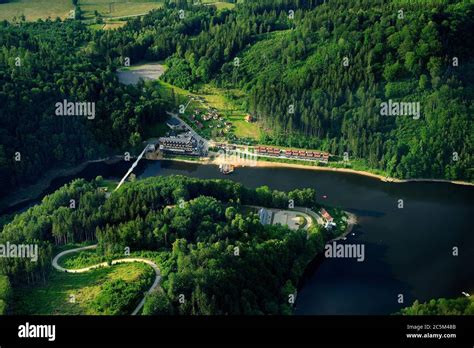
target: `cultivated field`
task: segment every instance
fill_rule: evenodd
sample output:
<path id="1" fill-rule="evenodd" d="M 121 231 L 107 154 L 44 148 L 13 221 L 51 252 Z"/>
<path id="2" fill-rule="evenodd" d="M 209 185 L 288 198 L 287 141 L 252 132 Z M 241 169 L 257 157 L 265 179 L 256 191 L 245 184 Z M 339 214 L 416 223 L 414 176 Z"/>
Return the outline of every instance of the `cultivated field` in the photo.
<path id="1" fill-rule="evenodd" d="M 202 4 L 211 5 L 215 5 L 218 10 L 227 9 L 231 9 L 235 7 L 235 4 L 226 2 L 224 1 L 205 0 L 204 0 L 201 1 Z"/>
<path id="2" fill-rule="evenodd" d="M 4 4 L 0 4 L 0 20 L 8 20 L 10 21 L 23 15 L 27 21 L 34 21 L 38 19 L 45 19 L 49 17 L 52 19 L 59 17 L 63 19 L 68 17 L 69 13 L 74 7 L 71 0 L 13 0 Z M 79 0 L 78 4 L 83 12 L 84 19 L 91 19 L 95 18 L 95 11 L 105 19 L 107 19 L 145 14 L 154 9 L 161 8 L 163 0 Z"/>
<path id="3" fill-rule="evenodd" d="M 45 19 L 49 17 L 53 19 L 57 17 L 64 19 L 69 15 L 69 11 L 73 9 L 72 0 L 11 0 L 9 3 L 0 4 L 0 20 L 7 20 L 12 21 L 15 17 L 19 19 L 24 14 L 26 21 L 34 21 L 38 19 Z"/>
<path id="4" fill-rule="evenodd" d="M 10 0 L 8 3 L 0 4 L 0 20 L 7 20 L 12 21 L 19 18 L 24 14 L 26 21 L 35 21 L 39 19 L 45 19 L 49 18 L 54 19 L 58 17 L 64 19 L 68 17 L 69 13 L 74 7 L 71 0 Z M 94 19 L 97 13 L 106 20 L 113 19 L 122 19 L 131 16 L 131 17 L 148 13 L 152 10 L 159 8 L 163 5 L 163 0 L 79 0 L 78 4 L 83 12 L 83 18 L 87 20 Z M 208 5 L 214 5 L 219 9 L 229 9 L 234 7 L 234 4 L 221 1 L 205 0 L 201 3 Z M 104 29 L 114 29 L 124 24 L 122 23 L 114 24 L 106 23 Z"/>
<path id="5" fill-rule="evenodd" d="M 95 18 L 95 10 L 105 19 L 109 19 L 119 17 L 134 16 L 147 13 L 154 9 L 161 8 L 163 1 L 161 0 L 115 0 L 113 1 L 109 0 L 79 0 L 79 5 L 84 13 L 84 19 L 90 19 Z"/>

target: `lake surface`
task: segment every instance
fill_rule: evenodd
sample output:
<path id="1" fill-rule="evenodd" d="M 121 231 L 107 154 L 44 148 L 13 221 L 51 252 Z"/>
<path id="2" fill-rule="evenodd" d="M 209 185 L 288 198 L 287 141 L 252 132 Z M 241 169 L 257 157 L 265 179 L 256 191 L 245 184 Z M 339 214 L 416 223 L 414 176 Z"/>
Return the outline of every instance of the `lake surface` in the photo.
<path id="1" fill-rule="evenodd" d="M 365 244 L 365 260 L 359 263 L 354 259 L 326 259 L 308 268 L 306 278 L 300 285 L 294 314 L 306 315 L 317 314 L 390 314 L 410 304 L 416 299 L 423 301 L 433 298 L 462 296 L 461 291 L 474 293 L 474 268 L 472 264 L 474 253 L 474 235 L 471 220 L 474 215 L 474 187 L 439 183 L 387 183 L 367 177 L 352 174 L 283 168 L 239 168 L 231 175 L 223 176 L 216 166 L 166 161 L 141 161 L 135 172 L 141 178 L 155 176 L 178 174 L 201 178 L 224 178 L 240 182 L 249 187 L 267 186 L 271 188 L 288 191 L 297 188 L 311 187 L 317 190 L 319 200 L 326 204 L 340 207 L 356 214 L 358 218 L 358 224 L 344 243 Z M 93 163 L 75 177 L 93 178 L 98 175 L 106 177 L 120 177 L 127 171 L 129 163 L 121 162 L 115 164 Z M 65 177 L 54 180 L 48 192 L 53 191 L 74 177 Z M 398 209 L 398 199 L 403 199 L 404 209 Z M 453 247 L 459 247 L 459 256 L 453 256 Z M 404 304 L 398 303 L 398 294 L 403 294 Z"/>

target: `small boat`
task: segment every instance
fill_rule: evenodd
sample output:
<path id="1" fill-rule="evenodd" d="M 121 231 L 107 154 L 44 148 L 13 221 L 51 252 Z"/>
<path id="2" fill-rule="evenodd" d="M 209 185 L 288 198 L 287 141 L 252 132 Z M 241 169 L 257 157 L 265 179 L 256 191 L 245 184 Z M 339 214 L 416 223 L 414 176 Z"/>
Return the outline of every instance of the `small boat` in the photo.
<path id="1" fill-rule="evenodd" d="M 220 172 L 224 174 L 225 175 L 232 174 L 230 173 L 234 172 L 234 166 L 229 164 L 223 164 L 219 165 Z"/>

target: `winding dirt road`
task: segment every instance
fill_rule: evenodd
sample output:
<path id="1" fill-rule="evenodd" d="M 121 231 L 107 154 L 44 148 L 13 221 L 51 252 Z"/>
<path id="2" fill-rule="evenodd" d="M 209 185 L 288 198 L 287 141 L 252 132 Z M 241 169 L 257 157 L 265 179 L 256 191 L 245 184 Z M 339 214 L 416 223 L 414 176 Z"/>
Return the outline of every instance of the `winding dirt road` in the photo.
<path id="1" fill-rule="evenodd" d="M 154 269 L 155 273 L 155 278 L 154 282 L 147 292 L 144 297 L 140 302 L 132 313 L 132 315 L 136 315 L 142 308 L 145 302 L 146 295 L 150 293 L 156 289 L 159 285 L 161 280 L 161 276 L 160 271 L 158 267 L 155 263 L 150 260 L 141 258 L 124 258 L 120 259 L 116 259 L 111 262 L 112 265 L 123 263 L 141 262 L 150 265 Z M 92 245 L 90 246 L 83 247 L 67 250 L 62 252 L 56 255 L 52 261 L 52 266 L 57 270 L 61 272 L 72 273 L 82 273 L 87 272 L 91 270 L 103 267 L 107 267 L 110 265 L 106 262 L 100 263 L 95 265 L 84 268 L 78 269 L 67 269 L 59 266 L 58 261 L 60 258 L 68 254 L 75 253 L 80 251 L 93 249 L 97 248 L 97 245 Z"/>

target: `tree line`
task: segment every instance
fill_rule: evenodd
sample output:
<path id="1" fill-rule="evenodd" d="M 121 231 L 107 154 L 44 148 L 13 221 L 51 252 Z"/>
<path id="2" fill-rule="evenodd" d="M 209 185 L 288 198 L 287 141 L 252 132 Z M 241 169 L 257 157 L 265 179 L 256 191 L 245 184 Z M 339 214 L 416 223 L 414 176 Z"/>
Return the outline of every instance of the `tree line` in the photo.
<path id="1" fill-rule="evenodd" d="M 424 303 L 420 303 L 417 299 L 412 306 L 404 308 L 400 312 L 400 314 L 405 315 L 474 315 L 474 302 L 471 297 L 458 297 L 460 298 L 449 299 L 443 298 L 437 299 L 433 299 Z"/>
<path id="2" fill-rule="evenodd" d="M 85 25 L 76 21 L 46 21 L 14 25 L 5 21 L 0 24 L 0 136 L 0 193 L 4 195 L 21 185 L 33 183 L 48 169 L 72 166 L 83 161 L 117 153 L 118 150 L 131 152 L 140 147 L 145 129 L 151 124 L 165 120 L 167 103 L 159 94 L 141 83 L 136 86 L 127 86 L 119 84 L 115 71 L 115 64 L 94 50 L 94 39 L 102 34 L 95 34 Z M 95 119 L 78 116 L 57 116 L 55 104 L 62 101 L 95 103 Z"/>
<path id="3" fill-rule="evenodd" d="M 115 46 L 115 56 L 130 54 L 136 59 L 165 60 L 169 68 L 163 78 L 170 83 L 192 90 L 204 83 L 213 83 L 222 88 L 240 88 L 248 94 L 241 102 L 265 131 L 261 143 L 322 149 L 341 156 L 346 153 L 353 159 L 361 159 L 369 167 L 383 170 L 389 175 L 402 178 L 436 178 L 472 180 L 473 125 L 472 120 L 472 43 L 461 39 L 474 29 L 472 3 L 454 1 L 404 2 L 389 0 L 347 2 L 342 0 L 328 1 L 259 1 L 239 3 L 234 10 L 217 11 L 212 7 L 191 5 L 185 1 L 173 3 L 140 19 L 133 20 L 117 34 L 108 34 L 116 39 L 106 45 Z M 419 102 L 421 110 L 419 120 L 408 116 L 381 116 L 381 103 L 389 101 Z M 177 16 L 180 8 L 185 11 L 184 19 Z"/>
<path id="4" fill-rule="evenodd" d="M 111 31 L 92 31 L 79 21 L 42 21 L 18 24 L 0 23 L 0 115 L 0 193 L 5 194 L 21 185 L 32 183 L 47 169 L 73 165 L 83 161 L 139 146 L 145 129 L 151 124 L 163 120 L 168 103 L 157 90 L 141 84 L 135 87 L 120 85 L 114 71 L 129 58 L 132 64 L 142 60 L 166 60 L 169 68 L 163 79 L 178 86 L 194 89 L 203 83 L 213 83 L 224 88 L 240 88 L 247 94 L 242 103 L 264 129 L 262 143 L 317 148 L 339 155 L 347 152 L 350 158 L 361 159 L 370 167 L 384 170 L 387 174 L 398 177 L 431 177 L 472 180 L 472 43 L 461 39 L 473 30 L 472 4 L 453 1 L 405 4 L 400 18 L 400 2 L 387 0 L 350 2 L 334 1 L 259 0 L 239 3 L 234 10 L 217 10 L 212 6 L 192 5 L 190 1 L 171 2 L 143 17 L 130 20 L 123 28 Z M 54 104 L 64 100 L 95 102 L 96 119 L 54 116 Z M 421 102 L 421 118 L 380 116 L 380 104 L 388 99 Z"/>
<path id="5" fill-rule="evenodd" d="M 225 180 L 202 180 L 178 176 L 150 178 L 127 184 L 107 199 L 102 189 L 103 181 L 101 177 L 89 182 L 82 179 L 75 180 L 52 194 L 45 197 L 41 203 L 16 216 L 13 221 L 5 226 L 0 234 L 0 243 L 37 243 L 40 249 L 38 263 L 22 258 L 0 258 L 0 273 L 6 275 L 13 286 L 47 281 L 54 247 L 65 244 L 98 241 L 97 253 L 108 259 L 123 257 L 125 248 L 133 252 L 155 251 L 162 255 L 160 266 L 163 275 L 162 292 L 150 296 L 145 313 L 158 313 L 163 310 L 161 300 L 170 306 L 168 314 L 265 314 L 286 314 L 291 312 L 292 303 L 287 300 L 293 293 L 306 264 L 323 248 L 324 240 L 331 236 L 315 225 L 309 232 L 303 230 L 291 231 L 285 226 L 261 226 L 257 212 L 248 211 L 247 205 L 287 208 L 290 200 L 296 205 L 314 207 L 316 194 L 312 189 L 295 190 L 287 193 L 266 188 L 249 189 L 240 184 Z M 95 304 L 106 312 L 110 310 L 126 311 L 125 302 L 114 296 L 105 296 Z M 123 284 L 110 284 L 109 292 L 118 289 L 131 299 L 131 290 Z M 180 300 L 180 294 L 188 300 L 183 304 Z M 144 278 L 140 287 L 147 283 Z"/>

